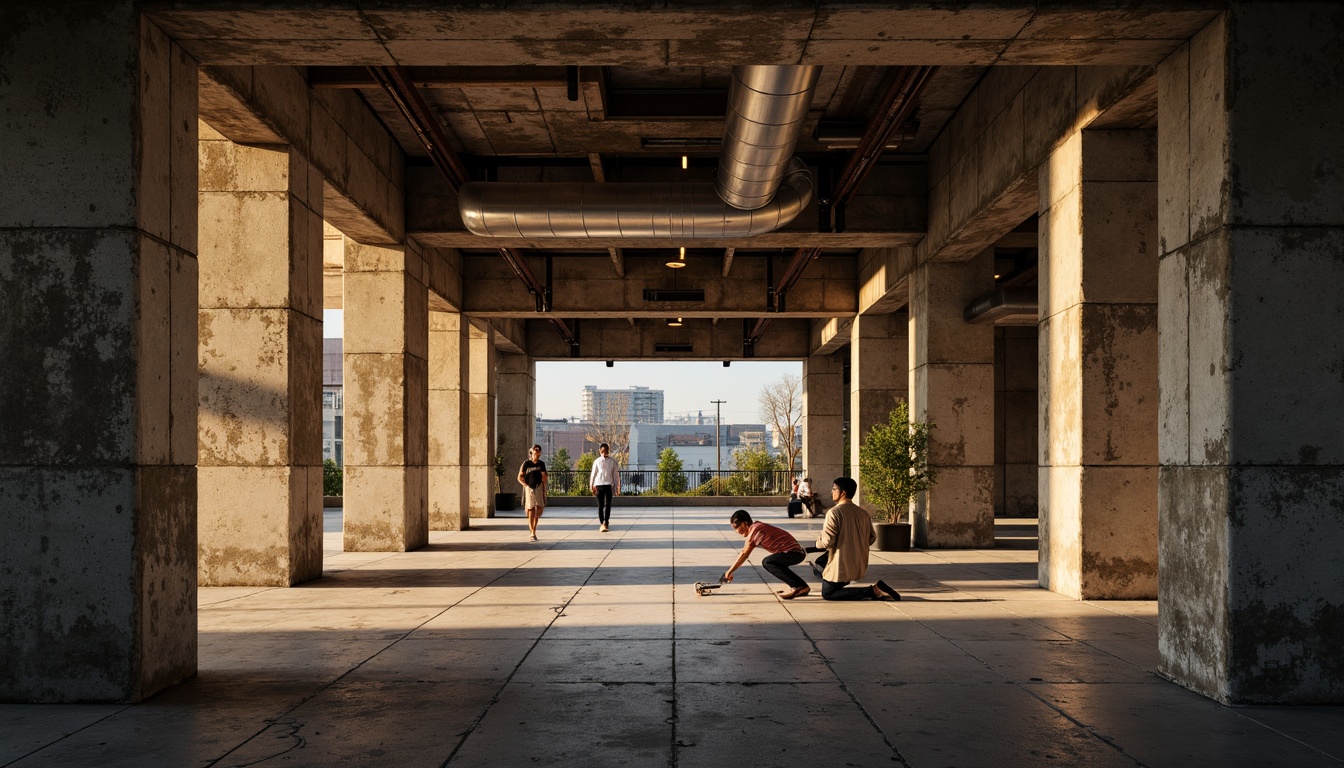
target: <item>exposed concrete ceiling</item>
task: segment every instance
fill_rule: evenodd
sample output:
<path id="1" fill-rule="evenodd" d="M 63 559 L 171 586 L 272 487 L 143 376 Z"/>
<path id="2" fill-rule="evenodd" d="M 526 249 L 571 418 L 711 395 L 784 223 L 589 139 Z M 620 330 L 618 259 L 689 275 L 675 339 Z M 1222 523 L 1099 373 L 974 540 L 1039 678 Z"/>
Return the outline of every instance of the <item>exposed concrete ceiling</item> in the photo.
<path id="1" fill-rule="evenodd" d="M 621 279 L 660 252 L 635 249 L 677 245 L 612 239 L 591 242 L 487 241 L 465 232 L 456 216 L 455 194 L 428 162 L 428 152 L 389 96 L 374 83 L 364 66 L 406 66 L 433 115 L 475 178 L 567 181 L 696 180 L 713 175 L 731 67 L 736 64 L 820 64 L 824 66 L 798 153 L 824 177 L 842 169 L 852 151 L 818 139 L 818 128 L 862 132 L 899 67 L 937 65 L 938 69 L 921 93 L 912 119 L 896 133 L 901 139 L 867 183 L 871 196 L 855 202 L 844 232 L 819 231 L 815 206 L 781 231 L 743 241 L 701 242 L 698 246 L 718 249 L 722 278 L 770 254 L 782 260 L 794 249 L 820 247 L 826 257 L 855 257 L 859 248 L 909 247 L 923 238 L 928 205 L 925 154 L 991 66 L 1154 65 L 1206 23 L 1224 3 L 1204 2 L 895 4 L 785 0 L 768 4 L 667 2 L 657 7 L 616 0 L 570 8 L 551 2 L 370 8 L 353 0 L 320 3 L 234 2 L 204 10 L 174 5 L 148 11 L 151 18 L 205 65 L 303 65 L 311 88 L 355 89 L 407 155 L 407 233 L 425 246 L 457 248 L 470 257 L 503 246 L 562 259 L 600 260 L 611 277 Z M 1116 104 L 1100 127 L 1151 127 L 1155 112 L 1155 84 Z M 797 303 L 793 317 L 817 317 L 827 309 Z M 568 91 L 569 67 L 577 67 L 578 87 L 572 101 Z M 527 301 L 515 301 L 519 317 L 530 316 Z"/>

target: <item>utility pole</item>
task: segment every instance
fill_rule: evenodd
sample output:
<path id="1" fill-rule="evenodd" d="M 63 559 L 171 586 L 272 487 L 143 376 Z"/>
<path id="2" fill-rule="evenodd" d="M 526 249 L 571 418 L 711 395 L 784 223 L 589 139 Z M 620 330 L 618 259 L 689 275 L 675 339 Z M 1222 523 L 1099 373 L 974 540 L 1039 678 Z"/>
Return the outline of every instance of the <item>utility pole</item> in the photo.
<path id="1" fill-rule="evenodd" d="M 721 436 L 721 405 L 727 401 L 723 400 L 713 400 L 712 403 L 716 405 L 716 433 L 715 437 L 716 449 L 716 476 L 721 483 L 722 478 L 721 475 L 722 470 L 721 463 L 721 450 L 720 446 Z"/>

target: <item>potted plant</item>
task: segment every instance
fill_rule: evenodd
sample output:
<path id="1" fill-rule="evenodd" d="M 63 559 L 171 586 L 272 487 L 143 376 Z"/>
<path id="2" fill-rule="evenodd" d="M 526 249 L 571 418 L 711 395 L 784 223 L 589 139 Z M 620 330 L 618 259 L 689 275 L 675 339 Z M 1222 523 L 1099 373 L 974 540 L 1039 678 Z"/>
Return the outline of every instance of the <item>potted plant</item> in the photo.
<path id="1" fill-rule="evenodd" d="M 493 467 L 495 479 L 494 507 L 496 511 L 511 511 L 517 509 L 517 494 L 512 492 L 502 492 L 502 478 L 505 472 L 505 460 L 502 450 L 496 450 Z"/>
<path id="2" fill-rule="evenodd" d="M 878 548 L 885 551 L 904 551 L 911 547 L 911 526 L 908 520 L 910 502 L 916 495 L 928 489 L 936 481 L 936 473 L 927 464 L 929 437 L 934 423 L 911 422 L 907 403 L 900 400 L 891 412 L 887 423 L 873 425 L 860 448 L 860 476 L 864 505 L 874 510 L 881 522 L 876 524 Z"/>

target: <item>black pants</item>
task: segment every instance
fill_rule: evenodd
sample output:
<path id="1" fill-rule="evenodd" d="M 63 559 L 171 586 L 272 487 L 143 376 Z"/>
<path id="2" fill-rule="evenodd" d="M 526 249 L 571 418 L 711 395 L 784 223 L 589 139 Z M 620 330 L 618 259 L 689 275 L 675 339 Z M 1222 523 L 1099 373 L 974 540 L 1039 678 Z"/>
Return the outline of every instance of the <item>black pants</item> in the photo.
<path id="1" fill-rule="evenodd" d="M 796 589 L 807 586 L 806 582 L 792 571 L 790 567 L 804 561 L 805 553 L 799 550 L 789 552 L 772 554 L 763 559 L 762 564 L 767 571 L 791 587 Z"/>
<path id="2" fill-rule="evenodd" d="M 604 525 L 608 524 L 610 517 L 613 494 L 613 485 L 596 485 L 596 496 L 598 508 L 598 514 L 599 522 Z"/>
<path id="3" fill-rule="evenodd" d="M 876 599 L 871 587 L 847 587 L 848 582 L 832 582 L 822 578 L 822 596 L 824 600 L 840 601 L 853 600 Z M 817 569 L 824 569 L 828 559 L 828 553 L 824 552 L 813 561 Z"/>

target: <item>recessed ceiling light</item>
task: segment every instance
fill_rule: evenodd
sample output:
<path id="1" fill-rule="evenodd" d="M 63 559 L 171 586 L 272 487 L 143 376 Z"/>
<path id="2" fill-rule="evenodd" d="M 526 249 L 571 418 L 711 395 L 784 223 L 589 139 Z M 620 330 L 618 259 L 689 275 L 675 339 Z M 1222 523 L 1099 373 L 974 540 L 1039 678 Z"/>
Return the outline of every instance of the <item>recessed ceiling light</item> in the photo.
<path id="1" fill-rule="evenodd" d="M 679 255 L 677 260 L 671 260 L 665 263 L 667 267 L 675 269 L 686 267 L 685 258 L 685 248 L 681 247 L 679 250 Z"/>
<path id="2" fill-rule="evenodd" d="M 681 166 L 684 171 L 688 168 L 688 155 L 682 155 L 681 160 Z"/>

